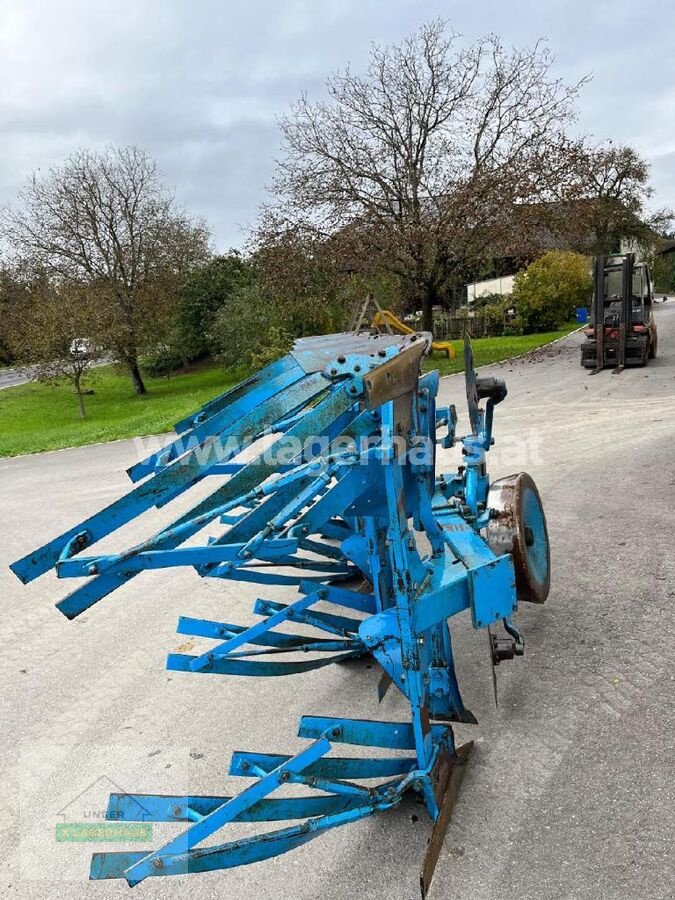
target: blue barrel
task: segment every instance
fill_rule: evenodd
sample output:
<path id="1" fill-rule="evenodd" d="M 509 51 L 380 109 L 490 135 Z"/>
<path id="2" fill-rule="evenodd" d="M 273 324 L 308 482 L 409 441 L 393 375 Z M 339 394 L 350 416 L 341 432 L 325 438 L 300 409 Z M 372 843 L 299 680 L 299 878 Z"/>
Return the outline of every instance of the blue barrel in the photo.
<path id="1" fill-rule="evenodd" d="M 588 322 L 588 310 L 586 307 L 576 308 L 576 321 L 580 324 L 584 324 Z"/>

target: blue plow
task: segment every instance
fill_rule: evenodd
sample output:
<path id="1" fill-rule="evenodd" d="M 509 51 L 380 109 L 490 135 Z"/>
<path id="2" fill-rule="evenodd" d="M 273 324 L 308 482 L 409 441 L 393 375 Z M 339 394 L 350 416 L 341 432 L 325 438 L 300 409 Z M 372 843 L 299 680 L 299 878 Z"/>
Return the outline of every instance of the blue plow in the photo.
<path id="1" fill-rule="evenodd" d="M 113 793 L 106 813 L 109 820 L 170 822 L 182 827 L 176 837 L 153 851 L 96 853 L 91 864 L 91 879 L 124 879 L 132 886 L 146 878 L 224 869 L 264 860 L 299 847 L 328 830 L 396 806 L 408 791 L 421 795 L 433 825 L 420 876 L 422 896 L 427 894 L 472 743 L 455 746 L 452 724 L 477 722 L 462 700 L 455 671 L 449 619 L 467 610 L 474 628 L 487 630 L 493 667 L 523 653 L 524 639 L 511 620 L 519 601 L 543 603 L 549 591 L 550 561 L 546 521 L 535 484 L 525 472 L 490 483 L 485 458 L 491 446 L 494 408 L 507 395 L 503 381 L 476 376 L 469 339 L 464 348 L 469 431 L 458 438 L 456 407 L 437 407 L 438 372 L 422 373 L 422 363 L 431 346 L 430 335 L 347 334 L 299 340 L 290 354 L 210 402 L 176 426 L 177 438 L 129 469 L 132 491 L 11 566 L 25 583 L 54 568 L 60 578 L 79 578 L 78 586 L 56 606 L 72 619 L 145 570 L 190 565 L 203 577 L 296 588 L 285 603 L 258 598 L 252 626 L 181 616 L 177 632 L 204 640 L 201 653 L 168 655 L 168 670 L 215 675 L 290 676 L 365 655 L 381 666 L 379 700 L 393 683 L 411 706 L 408 722 L 385 722 L 326 717 L 302 717 L 298 734 L 307 744 L 296 756 L 237 751 L 231 760 L 230 775 L 244 777 L 249 785 L 236 795 L 173 796 Z M 117 553 L 95 554 L 96 543 L 148 510 L 163 507 L 212 474 L 220 476 L 217 487 L 161 531 Z M 436 448 L 461 444 L 464 460 L 456 472 L 436 472 Z M 260 833 L 234 839 L 228 825 L 275 822 Z M 341 745 L 392 751 L 391 755 L 328 755 Z M 286 785 L 304 785 L 305 795 L 283 791 Z M 211 533 L 200 544 L 190 540 L 206 529 Z"/>

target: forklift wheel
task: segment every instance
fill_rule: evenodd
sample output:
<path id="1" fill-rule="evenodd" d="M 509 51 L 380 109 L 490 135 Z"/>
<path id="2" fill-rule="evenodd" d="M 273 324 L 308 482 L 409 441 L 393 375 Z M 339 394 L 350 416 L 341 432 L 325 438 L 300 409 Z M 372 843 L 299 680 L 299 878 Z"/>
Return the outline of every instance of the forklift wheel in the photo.
<path id="1" fill-rule="evenodd" d="M 649 350 L 649 358 L 652 359 L 656 358 L 657 354 L 657 337 L 655 336 L 654 340 L 650 343 Z"/>

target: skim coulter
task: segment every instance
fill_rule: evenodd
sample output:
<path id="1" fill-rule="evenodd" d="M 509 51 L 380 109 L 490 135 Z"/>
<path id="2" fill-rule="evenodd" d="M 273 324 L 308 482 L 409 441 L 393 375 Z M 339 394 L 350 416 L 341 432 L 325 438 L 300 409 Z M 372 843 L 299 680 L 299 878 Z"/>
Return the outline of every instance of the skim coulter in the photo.
<path id="1" fill-rule="evenodd" d="M 549 591 L 550 561 L 546 524 L 537 488 L 524 472 L 490 483 L 485 460 L 491 445 L 494 407 L 507 396 L 503 381 L 477 377 L 468 338 L 464 348 L 469 431 L 458 438 L 455 406 L 437 408 L 438 372 L 422 373 L 422 361 L 430 349 L 431 336 L 349 333 L 299 340 L 290 353 L 176 425 L 177 438 L 127 471 L 134 486 L 130 492 L 11 566 L 25 583 L 54 568 L 60 578 L 78 578 L 77 587 L 56 606 L 72 619 L 145 570 L 190 565 L 203 577 L 288 587 L 288 602 L 257 599 L 252 626 L 205 619 L 180 617 L 177 632 L 202 639 L 202 652 L 170 654 L 166 666 L 185 675 L 290 677 L 356 657 L 371 656 L 381 667 L 380 700 L 391 683 L 408 699 L 409 717 L 393 722 L 303 715 L 298 734 L 307 742 L 299 753 L 235 752 L 229 775 L 245 777 L 247 786 L 235 796 L 112 794 L 106 812 L 109 820 L 175 822 L 176 836 L 154 850 L 95 853 L 91 866 L 91 879 L 124 879 L 132 886 L 145 879 L 237 867 L 283 854 L 328 831 L 397 806 L 407 791 L 421 795 L 433 825 L 419 879 L 423 896 L 427 894 L 472 743 L 455 746 L 452 723 L 477 721 L 464 705 L 455 672 L 449 619 L 468 610 L 474 628 L 489 631 L 493 665 L 523 653 L 523 639 L 511 620 L 519 601 L 543 603 Z M 212 475 L 215 488 L 169 525 L 137 545 L 97 555 L 96 543 L 154 507 L 163 507 Z M 450 446 L 462 444 L 463 466 L 443 475 L 436 472 L 436 445 Z M 236 836 L 239 823 L 254 823 L 256 833 Z M 378 756 L 358 748 L 385 748 Z"/>

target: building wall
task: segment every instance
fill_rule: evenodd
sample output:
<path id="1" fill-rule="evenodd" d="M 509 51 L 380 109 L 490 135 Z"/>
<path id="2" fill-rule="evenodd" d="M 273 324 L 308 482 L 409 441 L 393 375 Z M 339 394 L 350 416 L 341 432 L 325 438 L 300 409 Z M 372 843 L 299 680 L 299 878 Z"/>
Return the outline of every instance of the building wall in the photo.
<path id="1" fill-rule="evenodd" d="M 514 283 L 514 276 L 510 275 L 468 284 L 466 289 L 467 297 L 467 303 L 470 304 L 481 297 L 492 294 L 510 295 L 513 291 Z"/>

